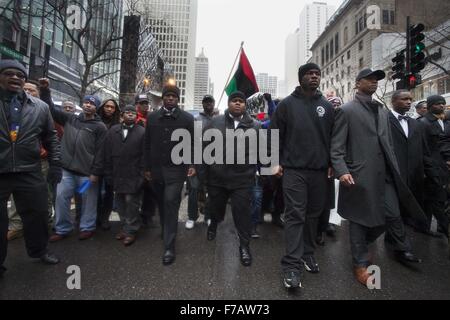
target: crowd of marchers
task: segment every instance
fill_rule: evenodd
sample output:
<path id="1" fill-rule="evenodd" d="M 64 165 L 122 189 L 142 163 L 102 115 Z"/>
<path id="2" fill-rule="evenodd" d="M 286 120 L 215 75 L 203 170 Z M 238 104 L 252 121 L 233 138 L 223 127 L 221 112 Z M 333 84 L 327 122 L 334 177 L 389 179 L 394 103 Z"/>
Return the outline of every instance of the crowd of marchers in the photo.
<path id="1" fill-rule="evenodd" d="M 75 233 L 81 241 L 93 238 L 97 230 L 111 230 L 110 219 L 113 210 L 119 214 L 121 228 L 115 238 L 125 246 L 133 244 L 144 227 L 159 221 L 164 249 L 162 264 L 174 264 L 180 206 L 185 185 L 188 193 L 188 218 L 184 228 L 193 230 L 201 212 L 208 226 L 205 240 L 214 241 L 229 203 L 238 237 L 240 261 L 244 267 L 252 264 L 251 240 L 259 238 L 258 225 L 264 221 L 264 213 L 271 213 L 273 225 L 284 229 L 285 253 L 280 252 L 283 285 L 290 289 L 301 288 L 302 270 L 317 274 L 321 270 L 315 256 L 316 247 L 324 244 L 324 234 L 334 235 L 337 227 L 330 223 L 330 211 L 335 208 L 341 217 L 348 221 L 352 264 L 356 280 L 365 286 L 371 278 L 367 268 L 374 264 L 373 244 L 384 233 L 386 246 L 404 263 L 421 263 L 420 253 L 415 253 L 407 233 L 407 228 L 435 237 L 449 237 L 448 193 L 450 157 L 450 120 L 446 117 L 446 99 L 436 95 L 415 103 L 409 90 L 393 92 L 390 109 L 373 97 L 386 74 L 380 70 L 362 69 L 356 77 L 354 99 L 345 103 L 331 92 L 325 96 L 320 90 L 321 70 L 317 64 L 305 64 L 298 70 L 299 85 L 292 94 L 282 100 L 274 99 L 268 94 L 262 95 L 268 107 L 260 114 L 246 107 L 248 96 L 238 90 L 228 96 L 228 109 L 221 116 L 216 112 L 214 97 L 207 95 L 203 100 L 204 111 L 195 117 L 179 108 L 180 89 L 172 85 L 162 88 L 162 106 L 151 110 L 149 96 L 137 93 L 134 105 L 121 105 L 113 99 L 102 101 L 95 95 L 84 96 L 81 113 L 76 115 L 74 102 L 66 101 L 60 106 L 53 103 L 49 79 L 30 80 L 23 65 L 13 60 L 0 60 L 0 277 L 4 275 L 8 242 L 23 235 L 28 255 L 47 264 L 58 264 L 61 259 L 48 249 L 48 243 L 63 241 Z M 261 174 L 263 166 L 249 163 L 250 147 L 244 143 L 244 163 L 229 164 L 225 160 L 210 164 L 174 163 L 172 152 L 178 142 L 172 139 L 175 131 L 182 129 L 194 134 L 194 121 L 200 121 L 204 130 L 214 129 L 226 136 L 227 131 L 244 131 L 277 130 L 279 165 L 273 167 L 271 177 Z M 238 151 L 236 145 L 223 149 L 223 160 L 234 157 Z M 432 231 L 432 217 L 437 220 L 437 231 Z M 414 105 L 418 119 L 410 117 Z M 203 142 L 203 148 L 211 147 L 212 142 Z"/>

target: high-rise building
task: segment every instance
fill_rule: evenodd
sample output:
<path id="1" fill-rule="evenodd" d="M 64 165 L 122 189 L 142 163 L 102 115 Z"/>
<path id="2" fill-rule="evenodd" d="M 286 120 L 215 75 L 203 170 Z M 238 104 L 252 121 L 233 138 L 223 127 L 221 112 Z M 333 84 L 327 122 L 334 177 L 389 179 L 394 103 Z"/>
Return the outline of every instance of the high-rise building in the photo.
<path id="1" fill-rule="evenodd" d="M 256 76 L 256 80 L 261 93 L 267 93 L 271 94 L 273 98 L 276 98 L 278 94 L 278 78 L 275 76 L 270 76 L 269 74 L 265 73 L 258 73 Z"/>
<path id="2" fill-rule="evenodd" d="M 297 72 L 299 67 L 307 62 L 312 55 L 310 49 L 312 45 L 318 38 L 326 27 L 328 19 L 332 16 L 335 11 L 335 6 L 330 6 L 325 2 L 313 2 L 313 3 L 306 5 L 300 14 L 299 23 L 299 27 L 293 34 L 289 35 L 286 41 L 286 49 L 285 72 L 286 88 L 288 92 L 294 89 L 298 84 L 298 79 Z"/>
<path id="3" fill-rule="evenodd" d="M 194 100 L 194 104 L 193 106 L 195 110 L 202 110 L 202 103 L 203 97 L 209 93 L 209 86 L 210 82 L 209 73 L 209 63 L 208 58 L 204 55 L 204 50 L 202 47 L 202 51 L 196 59 L 195 70 L 195 79 Z"/>
<path id="4" fill-rule="evenodd" d="M 138 2 L 139 11 L 145 20 L 146 24 L 150 26 L 150 30 L 156 39 L 161 50 L 168 63 L 172 65 L 175 77 L 176 84 L 181 90 L 180 106 L 190 108 L 194 105 L 195 62 L 195 56 L 197 25 L 198 0 L 146 0 Z"/>

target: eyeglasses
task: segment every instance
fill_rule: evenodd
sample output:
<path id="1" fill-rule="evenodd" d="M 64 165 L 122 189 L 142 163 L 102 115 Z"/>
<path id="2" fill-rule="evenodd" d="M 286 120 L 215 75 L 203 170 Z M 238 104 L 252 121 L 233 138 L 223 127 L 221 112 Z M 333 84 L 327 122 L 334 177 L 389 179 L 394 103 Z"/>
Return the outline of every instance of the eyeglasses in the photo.
<path id="1" fill-rule="evenodd" d="M 11 78 L 15 76 L 20 79 L 25 81 L 26 77 L 22 72 L 16 72 L 8 71 L 6 72 L 0 73 L 3 75 L 7 77 Z"/>

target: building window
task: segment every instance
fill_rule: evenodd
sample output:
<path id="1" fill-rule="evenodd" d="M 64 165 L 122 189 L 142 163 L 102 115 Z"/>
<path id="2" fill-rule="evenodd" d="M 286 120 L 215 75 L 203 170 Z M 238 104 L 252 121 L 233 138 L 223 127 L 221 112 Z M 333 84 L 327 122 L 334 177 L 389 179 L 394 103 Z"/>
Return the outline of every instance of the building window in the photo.
<path id="1" fill-rule="evenodd" d="M 330 44 L 330 59 L 333 59 L 334 55 L 334 41 L 335 40 L 331 39 Z"/>
<path id="2" fill-rule="evenodd" d="M 347 86 L 348 84 L 348 93 L 350 93 L 352 89 L 351 82 L 348 82 Z"/>
<path id="3" fill-rule="evenodd" d="M 341 58 L 341 64 L 344 64 L 344 55 L 342 55 Z"/>
<path id="4" fill-rule="evenodd" d="M 351 70 L 351 66 L 348 66 L 347 69 L 347 75 L 350 77 Z"/>
<path id="5" fill-rule="evenodd" d="M 335 38 L 335 50 L 336 56 L 339 52 L 339 33 L 336 33 Z"/>
<path id="6" fill-rule="evenodd" d="M 395 25 L 395 11 L 389 10 L 383 10 L 382 14 L 382 18 L 383 24 L 390 25 Z"/>
<path id="7" fill-rule="evenodd" d="M 361 40 L 358 45 L 359 51 L 362 51 L 364 46 L 363 45 L 363 40 Z"/>
<path id="8" fill-rule="evenodd" d="M 321 50 L 321 65 L 323 66 L 325 63 L 325 50 L 323 47 Z"/>
<path id="9" fill-rule="evenodd" d="M 326 63 L 328 63 L 330 55 L 329 52 L 329 45 L 327 42 L 326 47 Z"/>
<path id="10" fill-rule="evenodd" d="M 339 66 L 339 61 L 337 58 L 336 63 L 336 70 Z"/>
<path id="11" fill-rule="evenodd" d="M 351 51 L 349 51 L 351 50 L 347 51 L 347 60 L 350 60 L 351 56 Z"/>
<path id="12" fill-rule="evenodd" d="M 347 45 L 348 41 L 348 28 L 349 27 L 345 26 L 344 31 L 344 45 Z"/>
<path id="13" fill-rule="evenodd" d="M 364 68 L 364 60 L 365 59 L 361 58 L 359 60 L 359 68 L 362 69 Z"/>

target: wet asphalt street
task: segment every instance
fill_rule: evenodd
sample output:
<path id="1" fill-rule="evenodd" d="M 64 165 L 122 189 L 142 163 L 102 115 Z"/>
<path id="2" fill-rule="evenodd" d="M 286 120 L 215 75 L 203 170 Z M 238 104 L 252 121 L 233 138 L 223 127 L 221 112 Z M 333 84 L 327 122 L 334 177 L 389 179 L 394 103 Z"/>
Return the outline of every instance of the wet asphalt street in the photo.
<path id="1" fill-rule="evenodd" d="M 198 223 L 194 230 L 188 231 L 184 228 L 186 205 L 184 200 L 181 210 L 177 242 L 176 261 L 172 266 L 164 267 L 161 261 L 163 250 L 159 226 L 141 230 L 137 242 L 127 249 L 113 238 L 120 227 L 115 222 L 111 231 L 98 231 L 93 239 L 83 242 L 79 241 L 76 234 L 58 243 L 50 245 L 50 249 L 60 257 L 62 262 L 55 266 L 46 266 L 27 257 L 22 239 L 10 241 L 8 257 L 5 265 L 8 269 L 0 283 L 0 300 L 17 299 L 71 299 L 91 300 L 96 299 L 173 300 L 304 300 L 355 299 L 359 300 L 404 299 L 450 299 L 450 263 L 446 238 L 436 239 L 409 230 L 415 252 L 425 261 L 421 264 L 408 268 L 393 260 L 382 239 L 377 242 L 375 262 L 381 269 L 381 290 L 369 290 L 356 282 L 352 275 L 347 223 L 339 228 L 336 238 L 327 238 L 325 247 L 317 248 L 316 257 L 321 269 L 319 274 L 303 273 L 303 290 L 293 293 L 285 290 L 281 282 L 280 260 L 283 250 L 283 231 L 267 222 L 258 227 L 262 237 L 251 244 L 254 261 L 252 267 L 246 268 L 240 264 L 237 237 L 230 214 L 218 230 L 217 240 L 206 242 L 206 224 Z M 73 265 L 79 266 L 81 273 L 81 290 L 71 290 L 67 289 L 67 268 Z"/>

